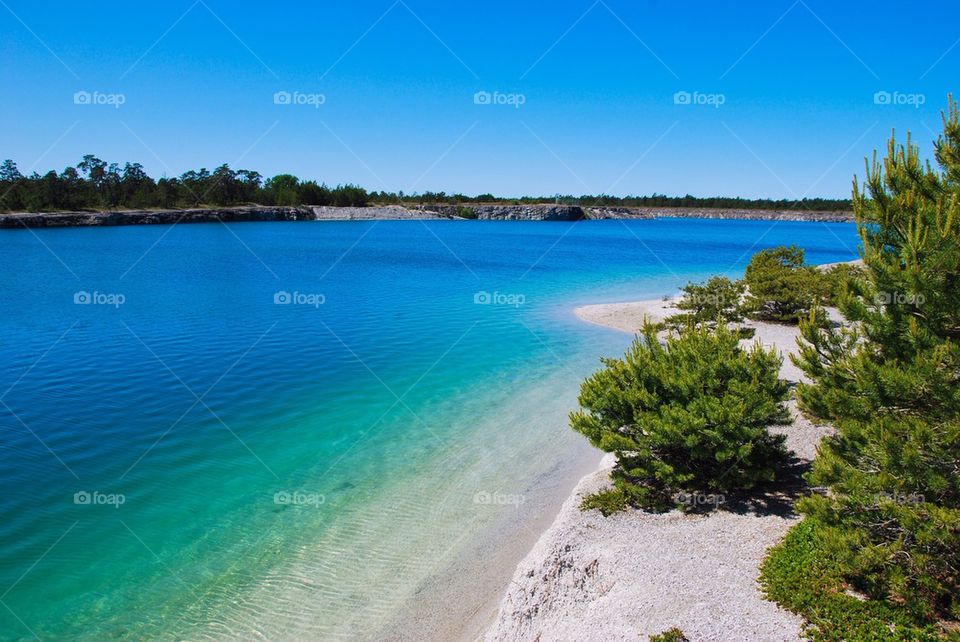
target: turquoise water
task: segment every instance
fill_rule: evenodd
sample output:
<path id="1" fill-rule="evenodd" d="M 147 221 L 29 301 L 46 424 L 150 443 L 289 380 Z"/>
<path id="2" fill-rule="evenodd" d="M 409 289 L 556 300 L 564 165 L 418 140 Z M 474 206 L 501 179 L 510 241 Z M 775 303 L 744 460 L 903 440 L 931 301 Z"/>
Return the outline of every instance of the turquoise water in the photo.
<path id="1" fill-rule="evenodd" d="M 557 223 L 457 222 L 254 223 L 0 232 L 0 363 L 0 420 L 3 454 L 0 466 L 0 632 L 3 639 L 370 638 L 417 599 L 417 587 L 440 571 L 505 511 L 533 510 L 535 479 L 568 471 L 589 452 L 565 424 L 581 378 L 596 367 L 599 356 L 622 352 L 630 337 L 576 321 L 572 308 L 588 303 L 658 297 L 717 272 L 739 275 L 752 251 L 790 242 L 803 246 L 811 263 L 854 259 L 856 240 L 853 225 L 663 219 L 654 221 Z"/>

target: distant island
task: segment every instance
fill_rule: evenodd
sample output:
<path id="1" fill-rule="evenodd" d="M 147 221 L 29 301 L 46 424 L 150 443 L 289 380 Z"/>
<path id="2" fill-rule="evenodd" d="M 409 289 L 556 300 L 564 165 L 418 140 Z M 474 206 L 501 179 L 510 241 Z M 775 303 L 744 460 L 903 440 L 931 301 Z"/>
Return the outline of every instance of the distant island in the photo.
<path id="1" fill-rule="evenodd" d="M 139 163 L 108 163 L 88 154 L 76 165 L 57 172 L 22 174 L 12 159 L 0 163 L 0 228 L 29 227 L 98 226 L 192 222 L 447 219 L 570 221 L 589 219 L 645 219 L 663 217 L 720 218 L 781 220 L 852 221 L 850 200 L 817 198 L 797 200 L 748 199 L 727 197 L 610 196 L 598 195 L 505 198 L 487 194 L 472 196 L 434 192 L 410 194 L 368 190 L 351 184 L 332 187 L 285 173 L 266 179 L 258 172 L 221 165 L 211 172 L 204 168 L 186 172 L 178 177 L 153 179 Z"/>

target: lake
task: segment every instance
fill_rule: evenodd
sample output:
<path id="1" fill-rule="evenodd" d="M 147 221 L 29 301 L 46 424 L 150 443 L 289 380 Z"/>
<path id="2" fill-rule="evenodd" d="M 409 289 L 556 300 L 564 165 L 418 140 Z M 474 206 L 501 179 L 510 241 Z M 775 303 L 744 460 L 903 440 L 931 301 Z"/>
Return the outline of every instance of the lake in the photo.
<path id="1" fill-rule="evenodd" d="M 437 585 L 461 586 L 463 598 L 446 615 L 459 618 L 499 591 L 566 493 L 600 456 L 566 425 L 582 378 L 627 347 L 631 337 L 579 322 L 571 311 L 581 304 L 660 297 L 717 272 L 738 277 L 754 251 L 792 242 L 806 249 L 808 263 L 855 259 L 857 239 L 853 224 L 718 220 L 660 219 L 550 223 L 441 221 L 256 223 L 0 231 L 0 362 L 0 420 L 3 454 L 0 466 L 0 635 L 7 639 L 375 638 L 413 613 L 429 613 Z"/>

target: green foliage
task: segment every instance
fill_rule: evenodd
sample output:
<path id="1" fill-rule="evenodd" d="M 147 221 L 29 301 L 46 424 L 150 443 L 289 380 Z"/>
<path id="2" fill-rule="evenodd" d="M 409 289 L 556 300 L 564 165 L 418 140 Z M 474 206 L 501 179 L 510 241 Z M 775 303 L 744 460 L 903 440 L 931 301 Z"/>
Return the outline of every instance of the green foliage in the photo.
<path id="1" fill-rule="evenodd" d="M 478 215 L 475 209 L 461 205 L 458 205 L 456 209 L 456 216 L 460 218 L 467 219 L 477 219 Z"/>
<path id="2" fill-rule="evenodd" d="M 668 326 L 676 328 L 692 323 L 737 323 L 744 319 L 742 300 L 746 285 L 741 281 L 733 281 L 723 276 L 715 276 L 702 283 L 688 283 L 682 290 L 682 296 L 676 306 L 682 313 L 670 316 L 665 321 Z"/>
<path id="3" fill-rule="evenodd" d="M 849 294 L 850 283 L 855 280 L 862 279 L 866 276 L 865 270 L 859 266 L 845 263 L 841 263 L 822 271 L 820 277 L 822 301 L 824 305 L 837 306 L 842 299 Z"/>
<path id="4" fill-rule="evenodd" d="M 278 205 L 296 205 L 299 201 L 299 179 L 293 175 L 287 174 L 281 174 L 271 178 L 264 184 L 264 192 L 271 204 Z"/>
<path id="5" fill-rule="evenodd" d="M 816 305 L 822 290 L 820 275 L 816 267 L 804 265 L 804 250 L 795 246 L 763 250 L 753 255 L 745 271 L 744 279 L 749 292 L 745 304 L 748 313 L 758 319 L 786 323 L 796 323 Z"/>
<path id="6" fill-rule="evenodd" d="M 805 632 L 810 639 L 820 642 L 843 642 L 849 640 L 870 640 L 878 642 L 909 640 L 922 641 L 942 639 L 939 627 L 912 616 L 909 612 L 884 600 L 859 598 L 849 590 L 844 566 L 836 561 L 833 554 L 836 532 L 820 524 L 815 518 L 807 518 L 790 530 L 785 539 L 771 549 L 761 568 L 760 582 L 767 597 L 806 619 L 808 626 Z"/>
<path id="7" fill-rule="evenodd" d="M 617 488 L 612 488 L 599 491 L 584 498 L 581 504 L 581 510 L 597 509 L 605 516 L 624 510 L 630 506 L 630 502 L 628 494 Z"/>
<path id="8" fill-rule="evenodd" d="M 471 197 L 461 194 L 429 191 L 418 194 L 407 194 L 382 191 L 370 193 L 371 201 L 380 203 L 448 204 L 475 203 L 516 205 L 550 203 L 566 205 L 668 208 L 710 208 L 744 210 L 761 210 L 840 213 L 850 211 L 850 200 L 844 199 L 805 198 L 798 200 L 747 199 L 732 197 L 721 197 L 667 196 L 657 193 L 645 196 L 634 195 L 619 197 L 605 194 L 597 195 L 559 195 L 511 197 L 497 197 L 487 192 Z"/>
<path id="9" fill-rule="evenodd" d="M 674 627 L 659 634 L 650 636 L 649 639 L 650 642 L 689 642 L 689 640 L 679 628 Z"/>
<path id="10" fill-rule="evenodd" d="M 960 455 L 960 423 L 932 424 L 921 418 L 883 413 L 873 420 L 844 420 L 838 424 L 839 434 L 821 447 L 809 480 L 830 489 L 829 496 L 813 495 L 800 501 L 799 510 L 814 517 L 831 536 L 824 539 L 823 548 L 854 583 L 875 600 L 893 599 L 919 618 L 960 615 L 960 574 L 960 477 L 956 473 Z"/>
<path id="11" fill-rule="evenodd" d="M 351 184 L 346 184 L 335 188 L 331 191 L 332 199 L 332 205 L 337 207 L 356 206 L 365 206 L 368 200 L 368 196 L 365 190 L 358 186 Z"/>
<path id="12" fill-rule="evenodd" d="M 884 162 L 869 164 L 864 190 L 855 185 L 854 206 L 863 249 L 865 272 L 851 276 L 837 304 L 850 325 L 835 329 L 813 319 L 800 324 L 804 341 L 796 361 L 812 382 L 798 387 L 798 399 L 804 412 L 833 422 L 838 434 L 822 442 L 808 480 L 830 492 L 804 499 L 798 507 L 827 534 L 822 547 L 845 578 L 876 600 L 886 600 L 919 619 L 960 618 L 960 346 L 960 232 L 956 223 L 960 204 L 960 127 L 956 105 L 952 101 L 936 151 L 938 170 L 920 160 L 917 148 L 910 143 L 898 147 L 892 138 Z"/>
<path id="13" fill-rule="evenodd" d="M 799 399 L 810 413 L 829 419 L 848 417 L 870 419 L 881 409 L 910 414 L 925 414 L 943 418 L 955 416 L 960 410 L 956 373 L 960 370 L 957 342 L 960 337 L 960 238 L 957 219 L 960 184 L 952 178 L 960 169 L 944 167 L 938 172 L 921 162 L 916 146 L 897 147 L 893 138 L 888 146 L 888 158 L 869 167 L 865 191 L 857 190 L 854 197 L 866 271 L 848 282 L 848 293 L 839 300 L 839 308 L 852 327 L 836 330 L 808 322 L 800 325 L 806 343 L 796 363 L 811 375 L 814 384 L 799 387 Z M 954 159 L 960 146 L 960 130 L 954 105 L 945 123 L 945 134 L 937 144 L 937 158 Z"/>
<path id="14" fill-rule="evenodd" d="M 661 345 L 656 336 L 656 326 L 647 323 L 622 359 L 605 359 L 603 368 L 582 383 L 579 399 L 582 410 L 570 414 L 572 427 L 587 437 L 598 448 L 616 454 L 617 463 L 612 473 L 615 489 L 586 500 L 588 506 L 611 510 L 628 505 L 661 510 L 677 503 L 672 497 L 677 491 L 710 492 L 752 488 L 775 478 L 776 465 L 784 459 L 783 437 L 770 434 L 767 427 L 786 422 L 789 416 L 783 403 L 787 396 L 787 386 L 778 378 L 780 358 L 756 344 L 748 351 L 739 347 L 739 335 L 726 327 L 690 326 Z"/>
<path id="15" fill-rule="evenodd" d="M 252 203 L 271 205 L 337 205 L 364 206 L 368 200 L 368 192 L 351 184 L 331 189 L 311 181 L 301 182 L 297 177 L 286 174 L 276 176 L 263 183 L 263 178 L 258 172 L 247 170 L 233 170 L 225 163 L 211 172 L 204 168 L 187 171 L 179 177 L 155 180 L 147 175 L 139 163 L 126 163 L 122 168 L 114 162 L 110 164 L 92 155 L 85 155 L 76 167 L 67 167 L 60 173 L 52 171 L 42 176 L 35 173 L 29 176 L 22 175 L 13 161 L 8 160 L 0 164 L 0 210 L 21 211 L 66 210 L 197 206 L 203 204 L 222 206 Z"/>
<path id="16" fill-rule="evenodd" d="M 329 205 L 334 199 L 334 193 L 325 185 L 321 185 L 313 181 L 308 181 L 299 183 L 298 190 L 298 202 L 305 205 L 315 205 L 320 206 Z"/>

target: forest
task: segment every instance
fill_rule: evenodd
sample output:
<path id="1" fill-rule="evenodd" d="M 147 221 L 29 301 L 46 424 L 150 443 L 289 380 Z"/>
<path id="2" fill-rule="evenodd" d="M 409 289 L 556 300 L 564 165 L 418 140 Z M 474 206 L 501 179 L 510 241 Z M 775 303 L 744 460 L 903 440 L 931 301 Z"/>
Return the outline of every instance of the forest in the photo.
<path id="1" fill-rule="evenodd" d="M 232 168 L 225 163 L 211 171 L 205 168 L 187 171 L 177 177 L 151 178 L 140 163 L 109 163 L 89 153 L 78 163 L 62 170 L 24 175 L 15 162 L 9 159 L 0 164 L 0 211 L 68 211 L 159 208 L 170 209 L 197 207 L 202 205 L 227 206 L 247 204 L 292 206 L 297 205 L 362 207 L 371 204 L 401 204 L 405 205 L 483 203 L 513 204 L 552 203 L 586 206 L 716 208 L 731 209 L 834 211 L 849 211 L 851 204 L 847 199 L 806 198 L 801 200 L 750 199 L 727 197 L 668 196 L 657 194 L 647 196 L 569 195 L 498 197 L 488 193 L 471 196 L 457 193 L 429 192 L 407 194 L 403 192 L 369 191 L 352 183 L 331 187 L 313 180 L 303 180 L 291 174 L 280 174 L 266 179 L 257 171 Z"/>

